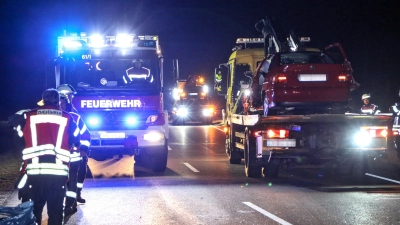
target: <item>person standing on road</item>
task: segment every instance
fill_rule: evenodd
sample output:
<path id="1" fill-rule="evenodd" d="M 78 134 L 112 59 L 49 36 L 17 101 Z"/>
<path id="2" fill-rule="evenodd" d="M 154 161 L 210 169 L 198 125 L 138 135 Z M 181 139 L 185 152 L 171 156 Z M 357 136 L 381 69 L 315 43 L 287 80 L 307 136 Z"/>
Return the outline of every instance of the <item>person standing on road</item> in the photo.
<path id="1" fill-rule="evenodd" d="M 80 135 L 81 139 L 80 141 L 81 145 L 79 150 L 80 156 L 78 171 L 77 177 L 76 201 L 74 205 L 76 206 L 76 202 L 84 204 L 87 201 L 81 197 L 81 193 L 83 186 L 85 178 L 86 178 L 87 170 L 88 157 L 90 153 L 89 146 L 90 148 L 90 134 L 88 129 L 82 118 L 78 113 L 72 102 L 73 96 L 77 93 L 71 85 L 67 84 L 61 84 L 57 89 L 62 97 L 61 99 L 65 99 L 65 101 L 62 100 L 61 103 L 62 110 L 69 112 L 73 117 L 77 125 L 80 130 Z"/>
<path id="2" fill-rule="evenodd" d="M 54 225 L 63 224 L 64 220 L 64 200 L 66 193 L 66 184 L 69 172 L 70 150 L 70 146 L 74 145 L 79 147 L 80 141 L 79 130 L 71 115 L 60 110 L 59 106 L 60 98 L 57 89 L 46 89 L 42 95 L 44 106 L 32 110 L 26 113 L 26 122 L 23 130 L 23 134 L 25 142 L 25 148 L 22 153 L 23 160 L 26 162 L 27 181 L 30 188 L 31 198 L 34 203 L 34 214 L 36 218 L 36 223 L 41 225 L 43 208 L 47 203 L 48 221 L 48 225 Z"/>
<path id="3" fill-rule="evenodd" d="M 370 102 L 371 96 L 370 94 L 363 94 L 362 96 L 362 100 L 364 104 L 361 108 L 361 113 L 366 114 L 372 114 L 372 115 L 376 114 L 380 112 L 380 110 L 378 110 L 378 106 L 373 104 Z"/>

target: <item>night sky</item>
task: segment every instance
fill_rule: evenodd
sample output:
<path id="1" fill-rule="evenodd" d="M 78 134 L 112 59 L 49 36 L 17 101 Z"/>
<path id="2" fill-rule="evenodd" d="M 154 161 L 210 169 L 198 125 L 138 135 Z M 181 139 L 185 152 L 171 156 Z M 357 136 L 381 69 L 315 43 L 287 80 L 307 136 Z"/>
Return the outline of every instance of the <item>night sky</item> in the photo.
<path id="1" fill-rule="evenodd" d="M 353 93 L 354 99 L 352 103 L 361 105 L 361 96 L 364 92 L 372 94 L 372 101 L 380 107 L 382 112 L 387 112 L 390 105 L 399 100 L 400 76 L 398 67 L 400 66 L 400 8 L 395 0 L 391 1 L 362 0 L 358 1 L 324 0 L 266 0 L 210 1 L 206 0 L 166 1 L 120 1 L 116 0 L 100 1 L 29 1 L 2 0 L 0 4 L 0 80 L 0 120 L 5 120 L 9 116 L 20 109 L 36 107 L 35 103 L 39 100 L 44 89 L 44 60 L 54 57 L 57 37 L 65 30 L 69 32 L 105 33 L 109 35 L 123 32 L 127 33 L 159 35 L 164 58 L 166 84 L 167 88 L 172 85 L 172 59 L 178 59 L 180 76 L 184 78 L 189 74 L 202 74 L 212 80 L 214 69 L 221 63 L 226 63 L 237 38 L 242 37 L 258 37 L 262 35 L 254 29 L 255 23 L 266 16 L 277 18 L 283 30 L 294 30 L 298 36 L 309 36 L 314 46 L 323 47 L 335 42 L 340 42 L 344 48 L 353 67 L 355 79 L 362 86 Z"/>

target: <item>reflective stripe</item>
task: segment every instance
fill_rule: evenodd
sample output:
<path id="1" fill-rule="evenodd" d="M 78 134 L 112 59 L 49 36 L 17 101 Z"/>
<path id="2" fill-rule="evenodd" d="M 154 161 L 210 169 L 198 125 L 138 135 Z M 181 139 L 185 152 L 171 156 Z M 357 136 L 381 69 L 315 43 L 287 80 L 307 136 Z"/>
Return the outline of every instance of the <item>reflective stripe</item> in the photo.
<path id="1" fill-rule="evenodd" d="M 87 127 L 84 123 L 83 126 L 80 131 L 81 136 L 87 129 Z"/>
<path id="2" fill-rule="evenodd" d="M 364 113 L 367 113 L 372 114 L 373 110 L 374 109 L 362 109 L 363 114 Z"/>
<path id="3" fill-rule="evenodd" d="M 38 175 L 42 174 L 55 175 L 64 176 L 68 176 L 68 171 L 64 171 L 51 169 L 33 169 L 29 171 L 27 171 L 28 176 L 29 175 Z"/>
<path id="4" fill-rule="evenodd" d="M 56 163 L 39 163 L 39 157 L 38 159 L 37 157 L 32 159 L 32 163 L 27 165 L 27 174 L 30 175 L 43 174 L 62 175 L 68 176 L 69 167 L 60 160 L 56 159 Z"/>
<path id="5" fill-rule="evenodd" d="M 125 84 L 127 84 L 127 81 L 124 75 L 123 77 L 123 81 L 124 79 Z"/>
<path id="6" fill-rule="evenodd" d="M 83 188 L 83 183 L 79 183 L 78 181 L 77 186 L 77 188 Z"/>
<path id="7" fill-rule="evenodd" d="M 67 191 L 66 194 L 67 197 L 76 198 L 76 192 L 71 191 Z"/>
<path id="8" fill-rule="evenodd" d="M 80 140 L 81 145 L 86 145 L 84 146 L 90 147 L 90 142 L 87 140 Z"/>
<path id="9" fill-rule="evenodd" d="M 46 145 L 36 146 L 24 149 L 22 153 L 23 153 L 23 160 L 25 160 L 44 155 L 57 155 L 55 156 L 65 162 L 69 162 L 70 153 L 69 150 L 63 149 L 55 149 L 55 146 L 51 144 L 44 144 Z"/>
<path id="10" fill-rule="evenodd" d="M 80 155 L 80 152 L 75 152 L 74 150 L 74 152 L 70 154 L 70 162 L 76 162 L 82 159 Z"/>
<path id="11" fill-rule="evenodd" d="M 26 183 L 27 179 L 27 174 L 24 174 L 19 183 L 18 184 L 17 188 L 20 189 L 24 187 Z"/>

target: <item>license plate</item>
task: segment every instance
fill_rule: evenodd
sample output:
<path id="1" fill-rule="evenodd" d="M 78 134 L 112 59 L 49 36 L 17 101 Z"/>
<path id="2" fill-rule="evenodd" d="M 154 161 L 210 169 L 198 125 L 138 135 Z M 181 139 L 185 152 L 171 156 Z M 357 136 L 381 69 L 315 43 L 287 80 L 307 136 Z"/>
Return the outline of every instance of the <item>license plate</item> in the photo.
<path id="1" fill-rule="evenodd" d="M 125 133 L 100 133 L 100 138 L 106 139 L 110 139 L 125 138 Z"/>
<path id="2" fill-rule="evenodd" d="M 296 147 L 296 140 L 294 139 L 266 139 L 266 146 L 269 147 Z"/>
<path id="3" fill-rule="evenodd" d="M 189 93 L 189 95 L 198 95 L 198 93 Z"/>
<path id="4" fill-rule="evenodd" d="M 311 82 L 326 81 L 326 74 L 300 74 L 298 79 L 302 82 L 307 81 Z"/>

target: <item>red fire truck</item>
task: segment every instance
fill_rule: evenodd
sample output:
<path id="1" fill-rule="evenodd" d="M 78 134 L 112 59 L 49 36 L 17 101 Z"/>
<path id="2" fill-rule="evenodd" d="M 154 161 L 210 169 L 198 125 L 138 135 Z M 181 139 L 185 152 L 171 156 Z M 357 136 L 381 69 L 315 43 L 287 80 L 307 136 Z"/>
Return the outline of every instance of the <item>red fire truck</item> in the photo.
<path id="1" fill-rule="evenodd" d="M 73 104 L 86 123 L 91 132 L 91 154 L 95 155 L 103 153 L 130 154 L 135 155 L 135 159 L 149 155 L 153 172 L 160 172 L 165 171 L 167 163 L 168 151 L 168 114 L 163 105 L 163 62 L 158 35 L 116 35 L 112 36 L 90 35 L 83 33 L 77 33 L 67 34 L 65 31 L 63 36 L 58 36 L 57 54 L 49 66 L 55 72 L 50 72 L 46 82 L 48 87 L 57 87 L 61 84 L 70 84 L 77 90 L 73 100 Z"/>

